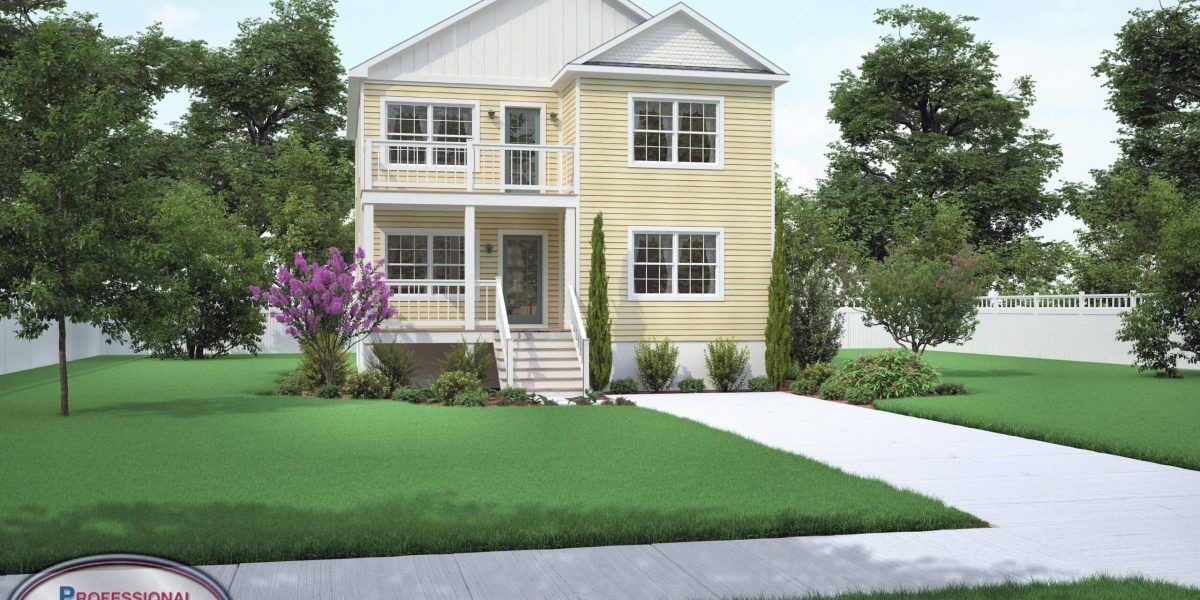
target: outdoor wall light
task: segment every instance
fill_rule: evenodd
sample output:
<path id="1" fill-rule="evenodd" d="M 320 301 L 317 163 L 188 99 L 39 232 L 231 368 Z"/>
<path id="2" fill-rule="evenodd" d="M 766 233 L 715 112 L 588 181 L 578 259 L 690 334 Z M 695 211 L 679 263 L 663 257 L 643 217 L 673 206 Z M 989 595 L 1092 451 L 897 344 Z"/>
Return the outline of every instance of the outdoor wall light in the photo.
<path id="1" fill-rule="evenodd" d="M 488 111 L 487 111 L 489 119 L 495 119 L 496 117 L 496 111 L 494 110 L 490 110 Z"/>
<path id="2" fill-rule="evenodd" d="M 493 245 L 489 243 L 490 244 L 485 244 L 484 248 L 487 254 L 489 254 L 489 255 L 493 253 Z"/>
<path id="3" fill-rule="evenodd" d="M 558 121 L 558 113 L 556 112 L 549 112 L 549 117 L 551 121 L 556 122 Z"/>

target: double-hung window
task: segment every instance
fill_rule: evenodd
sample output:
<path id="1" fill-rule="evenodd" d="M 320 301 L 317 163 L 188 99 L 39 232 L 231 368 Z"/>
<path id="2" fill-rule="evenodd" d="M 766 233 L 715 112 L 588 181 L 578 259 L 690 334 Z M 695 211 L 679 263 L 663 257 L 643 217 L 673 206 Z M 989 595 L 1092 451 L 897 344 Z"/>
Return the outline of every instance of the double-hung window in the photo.
<path id="1" fill-rule="evenodd" d="M 630 165 L 688 168 L 720 168 L 723 162 L 723 99 L 714 97 L 677 98 L 653 95 L 648 96 L 630 95 Z"/>
<path id="2" fill-rule="evenodd" d="M 420 142 L 414 145 L 388 144 L 386 159 L 390 166 L 415 168 L 419 167 L 461 169 L 467 165 L 467 154 L 466 143 L 474 137 L 477 106 L 468 104 L 395 101 L 385 103 L 385 134 L 388 141 L 403 141 Z"/>
<path id="3" fill-rule="evenodd" d="M 671 299 L 720 300 L 723 295 L 723 232 L 718 229 L 671 228 L 661 229 L 643 229 L 633 228 L 630 233 L 629 299 L 635 300 Z"/>
<path id="4" fill-rule="evenodd" d="M 465 235 L 448 232 L 396 232 L 386 234 L 386 270 L 388 279 L 404 281 L 393 288 L 394 293 L 405 295 L 442 294 L 461 295 L 465 292 L 462 283 L 455 284 L 437 283 L 451 281 L 460 282 L 465 279 Z"/>

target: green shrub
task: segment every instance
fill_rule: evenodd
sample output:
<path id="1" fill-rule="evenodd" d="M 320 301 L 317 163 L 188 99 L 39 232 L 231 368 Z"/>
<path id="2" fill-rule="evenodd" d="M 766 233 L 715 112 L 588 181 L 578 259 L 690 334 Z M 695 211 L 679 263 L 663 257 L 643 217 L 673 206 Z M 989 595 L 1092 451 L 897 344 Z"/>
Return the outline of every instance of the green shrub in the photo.
<path id="1" fill-rule="evenodd" d="M 962 395 L 966 394 L 965 384 L 952 382 L 945 382 L 937 385 L 932 391 L 933 395 L 944 396 Z"/>
<path id="2" fill-rule="evenodd" d="M 806 366 L 801 372 L 800 378 L 805 378 L 815 382 L 818 386 L 832 376 L 835 370 L 832 364 L 824 361 L 819 363 L 812 363 Z"/>
<path id="3" fill-rule="evenodd" d="M 608 279 L 606 265 L 605 237 L 602 211 L 594 216 L 591 233 L 591 260 L 590 264 L 586 322 L 585 328 L 589 341 L 589 368 L 591 385 L 598 390 L 604 389 L 609 383 L 612 365 L 612 345 L 611 322 L 608 303 Z"/>
<path id="4" fill-rule="evenodd" d="M 629 394 L 636 393 L 638 388 L 635 382 L 632 378 L 623 378 L 614 380 L 610 384 L 609 391 L 614 394 Z"/>
<path id="5" fill-rule="evenodd" d="M 636 406 L 635 402 L 622 396 L 619 396 L 614 399 L 605 399 L 599 404 L 607 406 Z"/>
<path id="6" fill-rule="evenodd" d="M 792 382 L 790 389 L 791 393 L 799 395 L 812 396 L 818 394 L 822 383 L 811 379 L 802 377 Z"/>
<path id="7" fill-rule="evenodd" d="M 317 396 L 323 398 L 332 399 L 341 397 L 341 390 L 337 385 L 329 384 L 324 384 L 315 388 L 314 393 Z"/>
<path id="8" fill-rule="evenodd" d="M 751 392 L 764 392 L 775 391 L 776 389 L 768 378 L 764 376 L 760 376 L 749 379 L 748 385 Z"/>
<path id="9" fill-rule="evenodd" d="M 709 378 L 717 390 L 726 392 L 738 389 L 744 380 L 749 360 L 749 349 L 740 346 L 732 340 L 720 338 L 706 345 L 705 358 Z"/>
<path id="10" fill-rule="evenodd" d="M 400 387 L 395 390 L 391 396 L 392 400 L 420 404 L 431 401 L 432 396 L 429 390 L 413 387 Z"/>
<path id="11" fill-rule="evenodd" d="M 690 393 L 698 393 L 704 391 L 704 383 L 702 379 L 694 378 L 685 378 L 679 382 L 678 387 L 681 392 Z"/>
<path id="12" fill-rule="evenodd" d="M 866 388 L 874 392 L 879 399 L 919 396 L 930 392 L 938 382 L 938 372 L 923 359 L 907 350 L 899 349 L 886 351 L 872 355 L 862 355 L 840 365 L 833 377 L 847 389 Z"/>
<path id="13" fill-rule="evenodd" d="M 505 387 L 498 392 L 497 397 L 497 405 L 504 406 L 535 403 L 537 397 L 534 393 L 519 387 Z"/>
<path id="14" fill-rule="evenodd" d="M 831 378 L 820 385 L 819 392 L 820 397 L 829 400 L 839 401 L 846 400 L 848 393 L 846 388 L 835 378 Z"/>
<path id="15" fill-rule="evenodd" d="M 338 335 L 322 334 L 315 336 L 310 340 L 300 344 L 301 354 L 299 370 L 308 382 L 308 387 L 314 390 L 320 386 L 328 384 L 339 387 L 345 383 L 346 378 L 352 371 L 351 366 L 347 360 L 348 353 L 341 345 Z M 322 365 L 328 363 L 330 367 L 331 376 L 327 378 Z"/>
<path id="16" fill-rule="evenodd" d="M 388 382 L 388 387 L 387 391 L 389 396 L 398 388 L 411 385 L 415 370 L 413 352 L 404 344 L 374 344 L 368 363 L 369 368 L 382 374 Z"/>
<path id="17" fill-rule="evenodd" d="M 851 404 L 856 405 L 869 405 L 874 403 L 878 398 L 876 394 L 873 390 L 863 387 L 857 387 L 849 390 L 846 394 L 846 401 Z"/>
<path id="18" fill-rule="evenodd" d="M 345 394 L 356 399 L 385 399 L 390 397 L 388 380 L 382 373 L 372 370 L 349 374 L 342 389 Z"/>
<path id="19" fill-rule="evenodd" d="M 282 377 L 276 384 L 275 393 L 282 396 L 300 396 L 309 388 L 308 379 L 298 369 Z"/>
<path id="20" fill-rule="evenodd" d="M 765 358 L 765 369 L 769 388 L 778 389 L 783 386 L 791 363 L 791 346 L 792 336 L 789 305 L 787 245 L 785 241 L 785 227 L 782 211 L 776 211 L 771 274 L 768 287 L 768 310 L 765 334 L 766 341 Z M 753 380 L 750 388 L 754 390 Z"/>
<path id="21" fill-rule="evenodd" d="M 471 374 L 481 382 L 486 380 L 491 366 L 495 359 L 494 350 L 491 345 L 485 342 L 470 343 L 464 337 L 462 342 L 452 347 L 437 363 L 438 370 L 443 373 L 457 371 Z"/>
<path id="22" fill-rule="evenodd" d="M 653 392 L 660 392 L 672 385 L 678 373 L 678 350 L 668 338 L 656 343 L 639 342 L 635 349 L 635 355 L 638 377 L 646 389 Z"/>
<path id="23" fill-rule="evenodd" d="M 446 371 L 439 376 L 432 386 L 433 394 L 437 401 L 447 404 L 451 403 L 460 392 L 467 390 L 483 389 L 482 383 L 475 374 L 461 371 Z"/>
<path id="24" fill-rule="evenodd" d="M 454 396 L 450 403 L 452 406 L 465 407 L 483 407 L 487 406 L 491 398 L 491 394 L 486 390 L 481 388 L 475 389 L 464 389 Z"/>

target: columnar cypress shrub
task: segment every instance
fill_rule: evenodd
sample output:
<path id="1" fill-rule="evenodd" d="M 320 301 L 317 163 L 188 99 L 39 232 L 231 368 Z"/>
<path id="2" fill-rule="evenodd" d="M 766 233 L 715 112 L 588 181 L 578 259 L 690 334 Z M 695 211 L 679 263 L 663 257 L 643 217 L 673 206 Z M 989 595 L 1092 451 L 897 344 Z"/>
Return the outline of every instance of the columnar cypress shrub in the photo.
<path id="1" fill-rule="evenodd" d="M 589 358 L 590 386 L 595 390 L 603 390 L 608 385 L 612 366 L 611 323 L 608 306 L 605 242 L 602 213 L 598 213 L 593 220 L 591 239 L 591 258 L 586 327 L 590 345 Z"/>
<path id="2" fill-rule="evenodd" d="M 791 362 L 791 331 L 789 314 L 788 289 L 786 271 L 786 254 L 782 220 L 777 214 L 775 229 L 771 276 L 768 292 L 768 314 L 765 334 L 766 338 L 766 376 L 775 389 L 781 388 L 788 374 Z"/>

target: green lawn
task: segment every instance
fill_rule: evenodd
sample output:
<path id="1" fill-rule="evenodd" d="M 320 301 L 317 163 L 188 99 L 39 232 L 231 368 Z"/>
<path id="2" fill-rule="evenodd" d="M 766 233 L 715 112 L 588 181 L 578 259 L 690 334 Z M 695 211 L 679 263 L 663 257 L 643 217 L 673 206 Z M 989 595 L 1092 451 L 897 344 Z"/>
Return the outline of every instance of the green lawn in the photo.
<path id="1" fill-rule="evenodd" d="M 386 401 L 341 401 L 263 396 L 278 376 L 294 367 L 295 357 L 233 358 L 192 362 L 104 356 L 71 363 L 73 417 L 59 418 L 55 367 L 0 376 L 0 572 L 29 572 L 66 558 L 103 551 L 156 554 L 193 564 L 592 545 L 982 526 L 981 521 L 941 503 L 691 422 L 644 409 L 619 407 L 524 407 L 479 409 L 418 406 Z"/>
<path id="2" fill-rule="evenodd" d="M 1183 370 L 1183 379 L 1160 379 L 1129 366 L 939 352 L 927 352 L 927 359 L 942 372 L 943 380 L 964 383 L 969 393 L 963 396 L 906 398 L 879 402 L 878 407 L 883 410 L 979 428 L 1192 469 L 1200 469 L 1200 438 L 1195 427 L 1200 421 L 1200 372 Z M 844 351 L 843 358 L 862 351 Z"/>
<path id="3" fill-rule="evenodd" d="M 880 593 L 809 597 L 805 600 L 825 599 L 830 600 L 1040 600 L 1190 600 L 1200 598 L 1200 590 L 1137 578 L 1121 579 L 1099 577 L 1072 583 L 1054 583 L 1010 584 L 969 588 L 955 587 L 941 590 L 903 593 Z"/>

